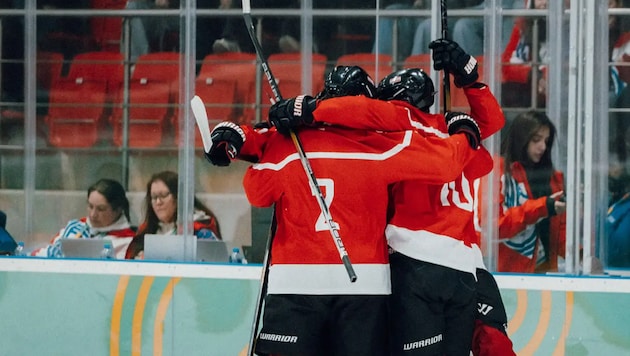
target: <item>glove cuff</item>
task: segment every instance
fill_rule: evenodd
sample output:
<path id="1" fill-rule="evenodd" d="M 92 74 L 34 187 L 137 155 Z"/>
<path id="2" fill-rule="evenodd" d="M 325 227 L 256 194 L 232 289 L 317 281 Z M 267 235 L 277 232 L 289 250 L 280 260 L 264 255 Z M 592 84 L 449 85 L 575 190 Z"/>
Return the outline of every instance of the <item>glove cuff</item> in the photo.
<path id="1" fill-rule="evenodd" d="M 450 134 L 451 128 L 451 126 L 454 125 L 453 127 L 457 126 L 456 123 L 463 123 L 464 121 L 461 120 L 465 120 L 465 125 L 469 124 L 474 126 L 480 134 L 479 125 L 468 115 L 464 114 L 460 114 L 455 116 L 454 116 L 448 120 L 447 125 Z"/>
<path id="2" fill-rule="evenodd" d="M 237 132 L 241 138 L 243 143 L 246 141 L 246 136 L 244 132 L 240 126 L 232 122 L 226 121 L 225 121 L 216 125 L 213 131 L 219 128 L 224 127 L 229 128 Z"/>
<path id="3" fill-rule="evenodd" d="M 316 99 L 310 96 L 306 95 L 300 95 L 295 98 L 293 109 L 293 116 L 298 117 L 302 119 L 303 123 L 309 125 L 313 123 L 314 119 L 312 114 L 316 107 Z"/>
<path id="4" fill-rule="evenodd" d="M 448 120 L 447 125 L 449 135 L 460 133 L 466 134 L 469 142 L 471 146 L 475 150 L 479 148 L 481 140 L 481 136 L 479 127 L 477 123 L 468 114 L 461 113 L 453 116 Z"/>
<path id="5" fill-rule="evenodd" d="M 466 63 L 463 67 L 461 72 L 455 76 L 454 84 L 459 88 L 463 88 L 468 87 L 476 83 L 479 77 L 477 68 L 478 64 L 477 60 L 472 56 L 469 55 L 468 61 Z"/>

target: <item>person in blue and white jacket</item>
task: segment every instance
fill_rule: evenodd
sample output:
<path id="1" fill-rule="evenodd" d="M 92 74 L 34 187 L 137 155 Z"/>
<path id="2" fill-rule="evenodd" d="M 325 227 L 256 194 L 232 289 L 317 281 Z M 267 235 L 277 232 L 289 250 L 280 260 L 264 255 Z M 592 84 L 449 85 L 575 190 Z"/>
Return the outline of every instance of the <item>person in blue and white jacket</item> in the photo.
<path id="1" fill-rule="evenodd" d="M 129 202 L 126 196 L 126 192 L 119 182 L 109 179 L 101 179 L 87 189 L 87 205 L 88 215 L 79 219 L 70 220 L 51 241 L 49 245 L 31 252 L 31 256 L 46 257 L 64 257 L 61 248 L 61 240 L 71 238 L 94 238 L 111 240 L 117 259 L 124 259 L 127 248 L 135 233 L 129 222 Z"/>

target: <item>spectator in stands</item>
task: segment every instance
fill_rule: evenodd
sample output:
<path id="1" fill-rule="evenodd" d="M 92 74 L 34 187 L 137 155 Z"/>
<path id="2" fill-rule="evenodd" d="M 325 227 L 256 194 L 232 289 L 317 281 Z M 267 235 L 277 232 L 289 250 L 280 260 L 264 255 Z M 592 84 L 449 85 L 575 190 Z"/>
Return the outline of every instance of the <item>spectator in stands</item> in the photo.
<path id="1" fill-rule="evenodd" d="M 551 158 L 551 153 L 556 133 L 555 127 L 551 121 L 544 113 L 532 110 L 518 115 L 512 123 L 502 143 L 501 150 L 503 163 L 502 168 L 499 213 L 499 253 L 497 270 L 502 272 L 541 273 L 558 271 L 558 259 L 565 254 L 566 204 L 563 200 L 564 183 L 562 173 L 554 168 Z"/>
<path id="2" fill-rule="evenodd" d="M 0 77 L 0 101 L 14 103 L 10 109 L 20 112 L 23 112 L 22 104 L 24 100 L 24 48 L 23 44 L 25 39 L 24 32 L 24 22 L 22 18 L 18 16 L 2 16 L 2 30 L 0 34 L 2 58 Z M 18 5 L 19 1 L 2 0 L 3 8 L 24 8 L 24 4 Z M 3 112 L 1 116 L 9 116 L 7 112 Z M 2 110 L 9 109 L 3 107 Z"/>
<path id="3" fill-rule="evenodd" d="M 179 51 L 179 34 L 180 20 L 179 16 L 143 16 L 130 19 L 130 32 L 130 58 L 132 62 L 135 62 L 138 56 L 151 52 L 166 51 Z M 179 9 L 180 5 L 178 0 L 129 0 L 125 9 L 143 10 L 154 9 Z"/>
<path id="4" fill-rule="evenodd" d="M 516 19 L 509 41 L 502 55 L 502 92 L 502 105 L 509 107 L 532 107 L 532 96 L 527 94 L 531 92 L 532 80 L 536 80 L 537 103 L 545 104 L 546 84 L 543 73 L 549 60 L 547 47 L 546 18 L 527 17 Z M 527 0 L 527 9 L 547 9 L 547 0 Z M 534 38 L 535 32 L 539 34 Z"/>
<path id="5" fill-rule="evenodd" d="M 484 22 L 485 20 L 483 16 L 477 16 L 473 17 L 464 17 L 457 19 L 452 28 L 452 36 L 455 41 L 462 44 L 463 48 L 472 55 L 482 55 L 484 48 Z M 508 42 L 510 33 L 514 25 L 514 19 L 509 16 L 505 16 L 502 21 L 501 48 L 505 48 Z M 504 0 L 500 3 L 503 9 L 524 8 L 525 0 Z M 484 9 L 485 5 L 483 0 L 480 4 L 476 5 L 470 6 L 471 9 Z"/>
<path id="6" fill-rule="evenodd" d="M 226 22 L 222 37 L 213 43 L 213 53 L 236 52 L 243 52 L 254 53 L 255 50 L 243 21 L 241 17 L 229 17 Z M 293 20 L 285 17 L 264 17 L 262 21 L 262 31 L 264 31 L 261 42 L 265 55 L 281 52 L 279 45 L 279 41 L 284 23 Z M 258 1 L 254 0 L 251 5 L 252 9 L 280 9 L 295 8 L 298 3 L 296 0 L 274 0 Z M 241 8 L 241 1 L 229 0 L 222 0 L 222 5 L 226 8 Z M 254 23 L 256 26 L 256 19 Z"/>
<path id="7" fill-rule="evenodd" d="M 213 44 L 222 37 L 224 29 L 226 25 L 227 17 L 203 16 L 197 15 L 196 22 L 196 46 L 195 51 L 197 61 L 201 61 L 209 54 L 213 53 Z M 196 3 L 197 9 L 227 9 L 231 8 L 232 0 L 197 0 Z"/>
<path id="8" fill-rule="evenodd" d="M 630 88 L 628 85 L 630 78 L 630 32 L 627 27 L 627 20 L 624 22 L 624 17 L 614 15 L 609 17 L 609 59 L 611 63 L 609 71 L 610 75 L 609 82 L 609 108 L 630 108 Z M 611 152 L 616 156 L 611 161 L 611 172 L 616 169 L 614 160 L 617 160 L 619 165 L 624 168 L 624 171 L 628 171 L 628 160 L 630 152 L 627 142 L 626 134 L 630 131 L 629 116 L 628 112 L 616 110 L 609 113 L 609 140 L 612 144 Z M 610 0 L 608 3 L 609 8 L 627 7 L 626 1 L 620 0 Z M 614 194 L 616 187 L 612 187 L 611 192 Z"/>
<path id="9" fill-rule="evenodd" d="M 60 245 L 61 239 L 74 238 L 87 238 L 110 239 L 114 248 L 117 259 L 123 259 L 128 246 L 136 232 L 130 227 L 129 204 L 125 190 L 119 182 L 111 179 L 101 179 L 89 187 L 87 191 L 87 205 L 88 215 L 79 219 L 73 219 L 53 238 L 48 246 L 33 251 L 30 255 L 44 257 L 62 257 Z"/>
<path id="10" fill-rule="evenodd" d="M 136 235 L 126 251 L 126 259 L 142 259 L 144 254 L 144 234 L 157 234 L 170 235 L 177 234 L 177 208 L 178 186 L 178 174 L 171 171 L 163 171 L 153 175 L 147 184 L 146 195 L 144 201 L 144 220 L 139 227 Z M 222 239 L 218 222 L 213 212 L 195 197 L 194 202 L 193 229 L 195 235 L 200 238 Z"/>
<path id="11" fill-rule="evenodd" d="M 606 226 L 608 242 L 607 247 L 608 265 L 611 267 L 617 267 L 626 268 L 630 267 L 630 194 L 628 190 L 628 184 L 630 179 L 623 164 L 615 159 L 613 154 L 608 178 L 609 182 L 610 202 L 607 214 Z"/>
<path id="12" fill-rule="evenodd" d="M 89 24 L 89 18 L 85 16 L 38 16 L 37 23 L 37 40 L 38 50 L 63 53 L 65 59 L 69 60 L 79 53 L 94 50 L 94 45 Z M 37 8 L 44 10 L 65 10 L 90 9 L 89 1 L 85 0 L 42 0 L 37 2 Z M 10 29 L 3 29 L 4 32 Z"/>
<path id="13" fill-rule="evenodd" d="M 393 46 L 394 40 L 397 40 L 397 48 L 398 54 L 396 60 L 401 62 L 411 54 L 413 42 L 408 40 L 413 37 L 421 20 L 415 16 L 408 17 L 399 17 L 395 18 L 389 17 L 380 17 L 379 24 L 378 42 L 374 42 L 373 53 L 380 53 L 393 55 Z M 409 1 L 396 2 L 385 7 L 385 10 L 418 9 L 426 9 L 430 6 L 430 2 L 425 0 L 407 0 Z M 397 38 L 393 39 L 394 24 L 397 24 Z"/>
<path id="14" fill-rule="evenodd" d="M 17 246 L 17 243 L 11 235 L 6 229 L 6 222 L 7 218 L 5 213 L 0 209 L 0 256 L 13 255 Z"/>
<path id="15" fill-rule="evenodd" d="M 630 31 L 628 31 L 627 21 L 621 16 L 613 16 L 609 16 L 609 51 L 611 63 L 617 63 L 616 69 L 621 80 L 625 83 L 630 83 Z M 627 1 L 621 0 L 608 0 L 608 8 L 624 8 L 628 7 Z"/>
<path id="16" fill-rule="evenodd" d="M 455 42 L 460 43 L 463 49 L 472 55 L 477 56 L 483 55 L 484 45 L 483 41 L 484 37 L 484 25 L 485 21 L 483 16 L 460 17 L 448 16 L 448 26 L 451 37 Z M 413 46 L 410 54 L 418 54 L 429 53 L 428 44 L 432 41 L 431 36 L 431 19 L 428 18 L 423 20 L 418 24 L 413 36 Z M 448 5 L 448 9 L 464 9 L 477 10 L 484 9 L 485 5 L 483 0 L 461 0 L 459 1 L 449 1 Z M 513 27 L 514 21 L 511 17 L 504 17 L 502 25 L 502 44 L 504 47 L 507 45 L 509 34 Z M 506 9 L 517 8 L 524 8 L 524 0 L 504 0 L 501 4 L 502 8 Z"/>

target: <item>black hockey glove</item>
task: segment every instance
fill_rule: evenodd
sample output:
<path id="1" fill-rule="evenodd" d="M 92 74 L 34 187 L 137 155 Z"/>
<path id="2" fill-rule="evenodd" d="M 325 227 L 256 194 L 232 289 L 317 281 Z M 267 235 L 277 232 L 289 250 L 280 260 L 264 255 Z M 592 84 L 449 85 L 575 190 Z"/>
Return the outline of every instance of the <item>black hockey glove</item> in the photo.
<path id="1" fill-rule="evenodd" d="M 462 133 L 466 135 L 470 145 L 475 150 L 479 148 L 481 142 L 481 138 L 480 131 L 478 125 L 474 119 L 466 113 L 458 112 L 447 112 L 446 116 L 445 114 L 448 130 L 449 135 L 453 135 L 455 134 Z"/>
<path id="2" fill-rule="evenodd" d="M 245 135 L 242 129 L 237 125 L 231 122 L 222 122 L 215 126 L 211 133 L 212 146 L 209 152 L 204 152 L 207 160 L 214 165 L 219 166 L 228 166 L 238 155 L 245 141 Z"/>
<path id="3" fill-rule="evenodd" d="M 456 42 L 445 39 L 439 39 L 429 43 L 429 48 L 433 50 L 432 57 L 434 61 L 434 70 L 441 70 L 445 69 L 454 75 L 454 83 L 459 88 L 470 86 L 476 82 L 479 78 L 478 71 L 478 65 L 476 59 L 464 51 Z"/>
<path id="4" fill-rule="evenodd" d="M 301 95 L 294 98 L 280 101 L 272 105 L 269 112 L 269 121 L 281 134 L 288 135 L 291 129 L 306 125 L 310 125 L 314 122 L 313 113 L 316 107 L 316 99 L 310 96 L 305 95 Z"/>

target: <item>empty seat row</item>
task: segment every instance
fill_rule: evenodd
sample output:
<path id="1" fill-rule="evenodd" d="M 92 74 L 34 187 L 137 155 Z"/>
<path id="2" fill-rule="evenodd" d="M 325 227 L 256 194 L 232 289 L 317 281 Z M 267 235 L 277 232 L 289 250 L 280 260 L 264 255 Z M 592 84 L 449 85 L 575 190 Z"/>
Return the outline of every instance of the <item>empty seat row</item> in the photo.
<path id="1" fill-rule="evenodd" d="M 48 113 L 45 120 L 48 127 L 50 144 L 57 147 L 91 147 L 98 141 L 100 130 L 105 124 L 111 124 L 113 144 L 123 146 L 124 131 L 127 126 L 127 144 L 131 147 L 157 147 L 161 145 L 165 129 L 173 128 L 174 138 L 178 138 L 180 67 L 182 55 L 176 52 L 151 53 L 141 56 L 134 65 L 127 90 L 123 86 L 124 67 L 122 54 L 115 52 L 88 52 L 74 57 L 67 76 L 38 70 L 38 82 L 50 88 Z M 273 96 L 263 73 L 260 89 L 255 87 L 257 62 L 255 54 L 237 52 L 206 55 L 195 81 L 195 94 L 201 97 L 205 104 L 211 127 L 221 121 L 228 120 L 238 123 L 252 123 L 256 114 L 256 110 L 260 108 L 262 118 L 266 118 Z M 304 93 L 302 86 L 302 59 L 299 53 L 270 55 L 268 61 L 283 97 L 292 97 Z M 393 67 L 391 56 L 363 53 L 343 56 L 336 61 L 336 65 L 360 65 L 375 78 L 381 78 L 390 73 Z M 327 62 L 326 57 L 320 54 L 312 54 L 310 71 L 312 87 L 307 92 L 314 95 L 323 88 Z M 429 68 L 431 58 L 427 55 L 410 56 L 404 63 L 405 67 Z M 457 108 L 468 106 L 462 91 L 452 86 L 452 107 Z M 45 63 L 54 64 L 55 58 L 42 54 L 39 60 L 41 65 Z M 203 147 L 197 133 L 196 146 Z M 124 104 L 125 92 L 130 100 Z M 262 93 L 262 98 L 256 98 L 257 92 Z"/>

